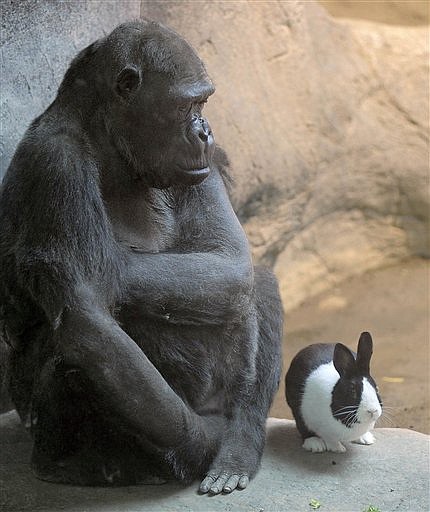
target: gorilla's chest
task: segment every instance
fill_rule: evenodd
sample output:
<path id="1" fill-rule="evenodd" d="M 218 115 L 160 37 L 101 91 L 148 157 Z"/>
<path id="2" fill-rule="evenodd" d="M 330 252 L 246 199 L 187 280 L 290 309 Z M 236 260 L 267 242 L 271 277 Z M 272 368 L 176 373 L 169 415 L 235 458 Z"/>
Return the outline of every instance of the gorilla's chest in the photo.
<path id="1" fill-rule="evenodd" d="M 172 204 L 168 193 L 161 190 L 152 189 L 144 194 L 130 195 L 124 198 L 116 198 L 107 202 L 106 206 L 115 237 L 121 244 L 139 251 L 155 253 L 165 251 L 171 248 L 175 243 L 177 230 L 177 222 Z"/>

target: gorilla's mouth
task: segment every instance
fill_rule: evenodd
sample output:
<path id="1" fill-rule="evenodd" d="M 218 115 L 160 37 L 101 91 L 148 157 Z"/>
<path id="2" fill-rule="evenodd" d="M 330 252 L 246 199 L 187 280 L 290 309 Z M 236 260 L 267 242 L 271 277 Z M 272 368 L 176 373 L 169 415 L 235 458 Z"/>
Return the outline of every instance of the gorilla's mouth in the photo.
<path id="1" fill-rule="evenodd" d="M 209 166 L 202 167 L 204 166 L 195 167 L 191 167 L 191 166 L 186 168 L 182 167 L 180 169 L 180 179 L 184 184 L 195 185 L 200 183 L 207 178 L 211 171 Z"/>
<path id="2" fill-rule="evenodd" d="M 209 167 L 202 167 L 204 168 L 190 169 L 183 169 L 183 172 L 190 176 L 201 177 L 209 175 L 210 169 Z"/>

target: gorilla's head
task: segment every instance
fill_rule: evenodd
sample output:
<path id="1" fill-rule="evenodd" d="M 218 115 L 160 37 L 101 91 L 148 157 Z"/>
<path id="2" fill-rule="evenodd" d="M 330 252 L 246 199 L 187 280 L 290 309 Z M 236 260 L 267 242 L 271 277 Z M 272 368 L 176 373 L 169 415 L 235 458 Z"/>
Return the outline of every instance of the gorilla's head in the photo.
<path id="1" fill-rule="evenodd" d="M 103 123 L 118 151 L 140 177 L 150 186 L 162 188 L 177 184 L 198 184 L 208 176 L 215 145 L 211 129 L 202 112 L 205 103 L 215 89 L 208 76 L 203 63 L 189 44 L 175 32 L 155 22 L 141 21 L 119 25 L 109 36 L 97 41 L 81 52 L 73 62 L 63 82 L 62 88 L 73 81 L 85 82 L 87 88 L 92 86 L 100 104 L 98 111 L 102 113 Z"/>

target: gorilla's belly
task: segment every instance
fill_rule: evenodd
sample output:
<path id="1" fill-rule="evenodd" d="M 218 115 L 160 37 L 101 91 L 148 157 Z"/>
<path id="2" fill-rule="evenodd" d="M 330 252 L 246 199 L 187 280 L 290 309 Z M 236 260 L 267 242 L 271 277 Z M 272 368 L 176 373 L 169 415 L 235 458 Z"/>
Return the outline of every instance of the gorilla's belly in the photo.
<path id="1" fill-rule="evenodd" d="M 185 325 L 171 324 L 167 321 L 163 322 L 143 317 L 137 322 L 135 316 L 133 322 L 125 324 L 121 322 L 122 327 L 136 342 L 169 384 L 194 410 L 205 411 L 224 410 L 226 383 L 234 381 L 234 366 L 228 365 L 228 375 L 225 362 L 235 356 L 235 352 L 229 343 L 225 327 Z M 224 337 L 225 343 L 219 343 Z"/>

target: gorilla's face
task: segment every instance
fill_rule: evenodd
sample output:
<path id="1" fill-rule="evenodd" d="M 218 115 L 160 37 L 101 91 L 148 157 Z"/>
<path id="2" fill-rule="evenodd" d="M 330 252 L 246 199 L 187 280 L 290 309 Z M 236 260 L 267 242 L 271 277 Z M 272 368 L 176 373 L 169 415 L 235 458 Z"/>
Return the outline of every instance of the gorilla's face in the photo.
<path id="1" fill-rule="evenodd" d="M 214 89 L 200 61 L 193 52 L 188 59 L 182 53 L 178 61 L 183 63 L 182 70 L 179 63 L 175 74 L 156 71 L 143 71 L 131 66 L 122 70 L 117 79 L 116 90 L 123 102 L 120 124 L 125 132 L 117 134 L 124 139 L 129 159 L 137 172 L 148 185 L 159 188 L 163 188 L 178 184 L 191 185 L 197 184 L 204 180 L 210 172 L 211 160 L 215 147 L 212 131 L 202 113 L 204 105 Z"/>

